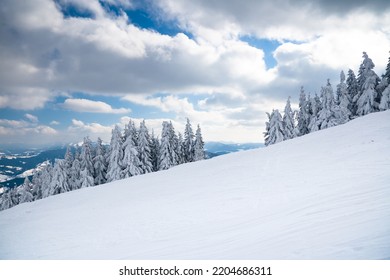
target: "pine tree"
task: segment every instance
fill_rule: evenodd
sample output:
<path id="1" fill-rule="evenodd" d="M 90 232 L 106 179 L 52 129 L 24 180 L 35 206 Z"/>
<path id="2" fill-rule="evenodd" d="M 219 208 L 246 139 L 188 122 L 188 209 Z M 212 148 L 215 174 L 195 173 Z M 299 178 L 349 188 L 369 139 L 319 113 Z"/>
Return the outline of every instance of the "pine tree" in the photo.
<path id="1" fill-rule="evenodd" d="M 67 192 L 70 190 L 68 183 L 66 170 L 65 169 L 65 161 L 61 159 L 55 159 L 55 164 L 53 169 L 53 173 L 49 187 L 44 194 L 44 198 L 45 197 L 62 193 Z"/>
<path id="2" fill-rule="evenodd" d="M 306 95 L 304 91 L 303 87 L 301 87 L 301 91 L 299 101 L 299 105 L 298 122 L 297 129 L 299 133 L 299 136 L 305 135 L 305 134 L 309 133 L 308 125 L 309 125 L 308 121 L 310 117 L 308 114 L 307 109 L 307 104 Z"/>
<path id="3" fill-rule="evenodd" d="M 145 124 L 145 120 L 143 120 L 140 124 L 140 126 L 138 138 L 138 148 L 140 164 L 141 169 L 143 174 L 152 172 L 153 168 L 151 160 L 151 140 L 148 129 L 147 128 Z"/>
<path id="4" fill-rule="evenodd" d="M 80 156 L 78 151 L 76 151 L 75 155 L 71 168 L 69 172 L 69 178 L 70 178 L 69 182 L 69 186 L 70 190 L 75 190 L 81 188 L 81 177 L 80 172 L 81 174 L 81 169 Z"/>
<path id="5" fill-rule="evenodd" d="M 179 161 L 178 158 L 178 149 L 179 151 L 178 145 L 179 147 L 178 141 L 179 143 L 178 139 L 177 135 L 176 135 L 174 127 L 171 121 L 170 121 L 168 126 L 169 128 L 169 137 L 172 149 L 171 158 L 172 163 L 173 165 L 177 165 Z"/>
<path id="6" fill-rule="evenodd" d="M 154 136 L 154 131 L 152 131 L 151 142 L 151 157 L 152 169 L 153 171 L 157 171 L 159 170 L 159 166 L 160 156 L 159 154 L 160 148 L 159 138 Z"/>
<path id="7" fill-rule="evenodd" d="M 185 162 L 192 162 L 194 159 L 194 136 L 190 121 L 187 117 L 187 122 L 185 127 L 184 136 L 184 146 L 185 158 Z"/>
<path id="8" fill-rule="evenodd" d="M 71 183 L 71 170 L 74 159 L 73 154 L 71 150 L 71 148 L 68 144 L 66 151 L 64 159 L 64 166 L 66 173 L 66 179 L 69 186 L 70 190 L 72 190 Z"/>
<path id="9" fill-rule="evenodd" d="M 351 116 L 356 116 L 356 112 L 357 108 L 356 103 L 357 98 L 354 97 L 357 96 L 358 96 L 359 92 L 358 82 L 354 73 L 351 69 L 349 69 L 348 74 L 347 81 L 346 79 L 347 88 L 347 92 L 348 98 L 350 101 L 350 106 L 348 109 L 350 110 L 351 114 Z"/>
<path id="10" fill-rule="evenodd" d="M 85 176 L 92 177 L 92 182 L 93 180 L 94 169 L 93 160 L 93 150 L 91 141 L 89 137 L 85 137 L 83 143 L 80 157 L 81 173 L 80 172 L 81 177 L 81 181 L 85 181 L 86 180 L 90 181 L 90 178 L 86 178 Z M 92 184 L 88 186 L 94 186 L 93 182 Z"/>
<path id="11" fill-rule="evenodd" d="M 294 138 L 297 136 L 296 133 L 294 121 L 294 114 L 291 108 L 290 97 L 288 97 L 284 111 L 283 122 L 284 132 L 285 140 Z"/>
<path id="12" fill-rule="evenodd" d="M 270 123 L 266 124 L 268 130 L 265 134 L 266 138 L 265 139 L 265 144 L 266 146 L 280 142 L 284 140 L 285 138 L 282 117 L 278 110 L 273 110 L 273 111 L 269 117 L 269 122 Z"/>
<path id="13" fill-rule="evenodd" d="M 87 168 L 85 168 L 81 170 L 80 175 L 80 184 L 81 182 L 80 188 L 84 188 L 94 186 L 94 180 L 93 176 L 89 173 Z"/>
<path id="14" fill-rule="evenodd" d="M 106 173 L 107 167 L 105 151 L 101 138 L 98 138 L 97 141 L 96 150 L 96 154 L 94 158 L 93 157 L 94 177 L 94 184 L 97 185 L 104 184 L 106 181 Z"/>
<path id="15" fill-rule="evenodd" d="M 178 159 L 178 164 L 182 164 L 185 163 L 185 149 L 183 137 L 181 133 L 179 131 L 178 136 L 178 149 L 177 153 Z"/>
<path id="16" fill-rule="evenodd" d="M 388 85 L 382 93 L 382 96 L 381 101 L 379 105 L 379 109 L 382 111 L 390 109 L 390 85 Z"/>
<path id="17" fill-rule="evenodd" d="M 137 132 L 133 127 L 133 123 L 134 122 L 130 121 L 128 126 L 128 130 L 126 134 L 127 134 L 123 144 L 123 152 L 122 167 L 121 178 L 126 178 L 142 174 L 141 163 L 138 157 L 138 152 L 136 144 L 134 140 L 136 138 L 133 134 Z"/>
<path id="18" fill-rule="evenodd" d="M 30 202 L 34 200 L 32 192 L 32 184 L 29 179 L 28 177 L 25 177 L 24 183 L 20 186 L 18 187 L 19 203 L 21 203 Z"/>
<path id="19" fill-rule="evenodd" d="M 204 143 L 203 140 L 200 127 L 199 124 L 198 124 L 195 136 L 194 151 L 194 161 L 197 161 L 205 159 Z"/>
<path id="20" fill-rule="evenodd" d="M 336 102 L 337 104 L 343 112 L 343 114 L 347 116 L 348 120 L 351 115 L 351 110 L 350 112 L 351 106 L 351 100 L 349 94 L 348 95 L 347 85 L 345 82 L 345 75 L 343 71 L 341 71 L 340 76 L 340 82 L 337 86 L 337 100 Z"/>
<path id="21" fill-rule="evenodd" d="M 174 147 L 172 141 L 171 125 L 169 122 L 165 121 L 162 124 L 163 128 L 162 129 L 161 138 L 160 149 L 159 156 L 160 154 L 159 163 L 159 170 L 164 170 L 168 169 L 176 164 L 174 153 L 175 155 Z"/>
<path id="22" fill-rule="evenodd" d="M 116 127 L 112 130 L 112 135 L 107 159 L 108 165 L 106 179 L 107 177 L 107 182 L 111 182 L 117 180 L 121 178 L 123 153 L 122 144 L 122 137 L 120 129 L 118 126 L 114 126 Z"/>
<path id="23" fill-rule="evenodd" d="M 1 199 L 0 210 L 5 210 L 10 208 L 14 206 L 14 204 L 11 195 L 11 191 L 12 190 L 8 189 L 2 194 Z"/>
<path id="24" fill-rule="evenodd" d="M 379 98 L 377 93 L 375 89 L 379 82 L 379 78 L 372 69 L 376 66 L 368 56 L 366 52 L 363 52 L 363 57 L 364 59 L 361 65 L 361 69 L 359 73 L 358 81 L 359 89 L 359 95 L 355 96 L 354 101 L 357 107 L 356 114 L 360 116 L 376 111 L 378 109 L 378 105 Z"/>
<path id="25" fill-rule="evenodd" d="M 42 170 L 41 183 L 41 191 L 42 195 L 41 198 L 43 198 L 51 195 L 50 192 L 50 185 L 52 181 L 53 175 L 53 167 L 51 163 L 49 162 L 47 162 L 47 163 Z"/>
<path id="26" fill-rule="evenodd" d="M 348 118 L 336 103 L 334 98 L 333 89 L 328 79 L 327 85 L 321 89 L 322 108 L 318 115 L 317 120 L 317 124 L 319 129 L 324 129 L 338 125 L 347 122 Z M 315 128 L 312 129 L 315 131 Z"/>
<path id="27" fill-rule="evenodd" d="M 388 63 L 386 68 L 385 73 L 383 76 L 387 79 L 387 83 L 390 84 L 390 57 L 389 55 Z"/>
<path id="28" fill-rule="evenodd" d="M 377 82 L 377 76 L 374 71 L 370 70 L 366 72 L 365 77 L 365 82 L 363 86 L 363 91 L 356 103 L 357 105 L 357 112 L 356 110 L 357 115 L 362 116 L 372 112 L 374 112 L 378 110 L 378 105 L 379 105 L 376 100 L 378 95 L 375 89 Z"/>

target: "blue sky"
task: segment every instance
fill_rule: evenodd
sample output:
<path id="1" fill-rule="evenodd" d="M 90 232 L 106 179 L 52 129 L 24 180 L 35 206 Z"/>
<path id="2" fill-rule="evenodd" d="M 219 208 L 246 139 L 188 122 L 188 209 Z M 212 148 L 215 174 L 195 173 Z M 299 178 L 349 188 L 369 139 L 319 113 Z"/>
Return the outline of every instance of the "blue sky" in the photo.
<path id="1" fill-rule="evenodd" d="M 205 0 L 194 1 L 176 0 L 143 1 L 139 0 L 45 0 L 19 1 L 5 0 L 0 11 L 1 25 L 0 60 L 0 147 L 10 144 L 37 146 L 81 141 L 84 135 L 109 141 L 111 128 L 117 124 L 123 127 L 131 118 L 137 122 L 146 119 L 147 126 L 158 134 L 163 120 L 171 119 L 177 130 L 181 131 L 188 116 L 194 125 L 200 124 L 206 141 L 262 142 L 266 113 L 274 108 L 282 109 L 289 95 L 296 104 L 301 84 L 310 93 L 318 92 L 329 77 L 333 86 L 337 85 L 340 71 L 351 68 L 356 71 L 361 61 L 362 51 L 366 51 L 376 64 L 375 69 L 380 76 L 387 62 L 390 39 L 389 4 L 385 1 L 342 1 L 298 1 L 294 4 L 286 0 L 271 1 Z"/>

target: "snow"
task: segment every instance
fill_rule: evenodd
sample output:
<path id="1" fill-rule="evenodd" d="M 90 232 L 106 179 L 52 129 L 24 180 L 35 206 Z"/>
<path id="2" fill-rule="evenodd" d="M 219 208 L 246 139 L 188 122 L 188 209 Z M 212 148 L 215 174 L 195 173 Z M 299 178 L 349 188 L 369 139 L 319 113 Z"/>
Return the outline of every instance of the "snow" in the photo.
<path id="1" fill-rule="evenodd" d="M 0 174 L 0 183 L 3 182 L 8 181 L 10 177 L 10 176 L 2 174 Z"/>
<path id="2" fill-rule="evenodd" d="M 168 170 L 134 177 L 91 188 L 86 188 L 25 204 L 0 212 L 0 259 L 390 259 L 390 111 L 366 115 L 343 125 L 326 129 L 264 148 L 230 154 L 204 161 L 181 165 Z"/>

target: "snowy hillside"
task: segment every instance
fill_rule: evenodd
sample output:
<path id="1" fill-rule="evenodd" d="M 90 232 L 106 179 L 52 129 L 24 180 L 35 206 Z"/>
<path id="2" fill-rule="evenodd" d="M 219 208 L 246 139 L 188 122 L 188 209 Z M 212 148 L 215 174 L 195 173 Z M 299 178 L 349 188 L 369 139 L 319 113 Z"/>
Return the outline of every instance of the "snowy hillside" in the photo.
<path id="1" fill-rule="evenodd" d="M 22 204 L 10 209 L 0 212 L 0 259 L 390 259 L 390 111 L 367 115 L 343 125 L 323 130 L 261 149 L 241 152 L 176 167 L 169 170 L 135 177 L 107 184 L 54 196 L 31 203 Z"/>

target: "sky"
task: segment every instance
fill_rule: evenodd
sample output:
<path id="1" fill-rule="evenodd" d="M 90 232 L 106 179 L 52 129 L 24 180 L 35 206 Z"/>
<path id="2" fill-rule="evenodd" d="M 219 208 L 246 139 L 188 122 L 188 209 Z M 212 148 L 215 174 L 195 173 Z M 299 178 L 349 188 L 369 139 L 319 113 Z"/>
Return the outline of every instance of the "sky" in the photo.
<path id="1" fill-rule="evenodd" d="M 304 86 L 306 93 L 318 93 L 329 77 L 334 89 L 339 82 L 340 71 L 354 70 L 356 74 L 365 50 L 376 66 L 374 70 L 378 75 L 382 74 L 388 61 L 390 48 L 390 3 L 386 0 L 377 1 L 289 0 L 260 1 L 256 0 L 197 0 L 33 0 L 27 1 L 3 0 L 0 11 L 0 147 L 5 145 L 38 146 L 79 142 L 87 135 L 94 141 L 98 137 L 109 143 L 112 128 L 116 125 L 123 127 L 131 119 L 138 123 L 144 119 L 148 127 L 158 135 L 163 120 L 172 120 L 177 132 L 183 131 L 187 117 L 195 128 L 199 123 L 205 141 L 244 142 L 262 142 L 267 112 L 277 109 L 282 110 L 289 95 L 294 105 L 298 102 L 300 87 Z"/>

